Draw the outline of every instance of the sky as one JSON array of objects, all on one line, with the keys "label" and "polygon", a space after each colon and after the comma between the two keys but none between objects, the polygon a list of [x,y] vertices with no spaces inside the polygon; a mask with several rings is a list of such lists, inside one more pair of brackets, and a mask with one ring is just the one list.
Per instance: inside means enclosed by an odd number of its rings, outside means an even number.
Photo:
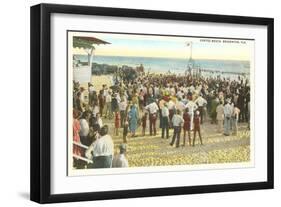
[{"label": "sky", "polygon": [[[144,35],[121,34],[105,33],[75,33],[75,35],[96,37],[97,38],[112,43],[105,45],[95,45],[95,55],[112,56],[129,56],[152,57],[175,58],[189,58],[191,55],[191,44],[192,46],[192,59],[212,59],[235,60],[250,60],[253,50],[254,40],[233,40],[233,41],[221,39],[206,38],[182,37],[166,36]],[[73,54],[86,54],[84,50],[80,48],[73,48]],[[188,47],[187,43],[190,43]]]}]

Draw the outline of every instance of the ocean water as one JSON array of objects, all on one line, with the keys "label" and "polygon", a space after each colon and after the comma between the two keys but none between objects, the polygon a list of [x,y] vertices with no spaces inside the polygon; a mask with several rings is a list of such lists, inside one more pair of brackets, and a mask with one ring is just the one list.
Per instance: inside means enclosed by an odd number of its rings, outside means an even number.
[{"label": "ocean water", "polygon": [[[135,67],[143,64],[145,71],[149,71],[153,73],[153,71],[162,72],[166,72],[170,71],[176,73],[183,73],[188,67],[188,59],[166,58],[144,57],[137,57],[115,56],[93,56],[93,62],[96,63],[101,64],[116,65],[120,67],[124,65]],[[207,69],[211,71],[216,71],[236,73],[243,73],[250,74],[250,61],[224,60],[214,60],[194,59],[195,64],[202,69]],[[87,62],[87,55],[75,55],[74,57],[83,62]]]}]

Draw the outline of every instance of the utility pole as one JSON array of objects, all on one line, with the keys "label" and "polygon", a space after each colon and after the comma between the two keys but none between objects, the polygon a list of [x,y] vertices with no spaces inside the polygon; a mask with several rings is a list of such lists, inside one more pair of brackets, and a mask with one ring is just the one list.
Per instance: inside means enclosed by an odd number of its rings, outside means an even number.
[{"label": "utility pole", "polygon": [[189,55],[188,66],[189,74],[192,75],[193,60],[192,59],[192,42],[188,42],[187,41],[186,46],[189,47],[190,51],[189,50]]}]

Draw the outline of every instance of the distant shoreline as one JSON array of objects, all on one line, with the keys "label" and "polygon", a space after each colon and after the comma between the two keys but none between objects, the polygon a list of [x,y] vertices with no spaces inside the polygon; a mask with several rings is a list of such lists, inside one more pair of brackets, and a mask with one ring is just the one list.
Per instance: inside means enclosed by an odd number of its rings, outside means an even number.
[{"label": "distant shoreline", "polygon": [[[212,71],[221,71],[225,73],[238,73],[243,74],[241,73],[250,74],[250,66],[251,66],[249,61],[241,60],[230,60],[198,59],[192,59],[192,60],[177,58],[165,58],[143,57],[138,57],[116,56],[93,56],[93,64],[105,65],[114,66],[119,68],[123,66],[133,67],[133,68],[137,67],[141,64],[143,65],[146,71],[150,70],[152,72],[157,71],[155,72],[160,72],[164,73],[169,71],[177,73],[182,71],[183,73],[187,69],[190,64],[196,65],[196,68],[206,69]],[[84,64],[88,61],[87,56],[83,55],[76,55],[75,58]]]}]

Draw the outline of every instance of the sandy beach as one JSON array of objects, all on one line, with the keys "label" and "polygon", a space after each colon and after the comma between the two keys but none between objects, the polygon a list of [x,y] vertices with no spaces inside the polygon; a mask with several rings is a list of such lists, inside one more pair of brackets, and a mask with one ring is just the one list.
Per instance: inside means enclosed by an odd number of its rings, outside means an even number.
[{"label": "sandy beach", "polygon": [[[239,131],[237,135],[225,136],[223,134],[216,131],[216,125],[210,123],[210,119],[208,119],[202,127],[202,136],[204,145],[200,146],[198,138],[195,147],[189,146],[188,144],[184,147],[177,148],[169,146],[169,143],[173,134],[173,130],[170,128],[170,139],[161,139],[161,129],[159,129],[159,121],[157,121],[157,136],[150,136],[148,126],[146,129],[146,135],[142,136],[140,126],[137,132],[138,137],[128,138],[127,149],[127,156],[130,167],[154,166],[173,165],[183,165],[206,164],[232,163],[243,162],[250,162],[250,131],[245,123],[239,123]],[[115,154],[119,153],[118,147],[122,142],[122,133],[123,129],[119,129],[119,136],[114,135],[113,119],[104,119],[104,123],[110,125],[110,133],[113,139],[115,148]],[[193,139],[193,132],[191,132],[191,136]],[[183,141],[181,136],[181,145]]]},{"label": "sandy beach", "polygon": [[98,91],[102,89],[102,85],[105,84],[108,86],[111,86],[112,84],[112,75],[92,75],[91,82],[96,90]]},{"label": "sandy beach", "polygon": [[[108,86],[111,86],[112,84],[112,75],[92,75],[91,79],[91,83],[92,83],[96,91],[98,91],[102,89],[102,85],[105,84]],[[88,83],[81,83],[80,86],[86,88],[87,90],[88,86]]]}]

